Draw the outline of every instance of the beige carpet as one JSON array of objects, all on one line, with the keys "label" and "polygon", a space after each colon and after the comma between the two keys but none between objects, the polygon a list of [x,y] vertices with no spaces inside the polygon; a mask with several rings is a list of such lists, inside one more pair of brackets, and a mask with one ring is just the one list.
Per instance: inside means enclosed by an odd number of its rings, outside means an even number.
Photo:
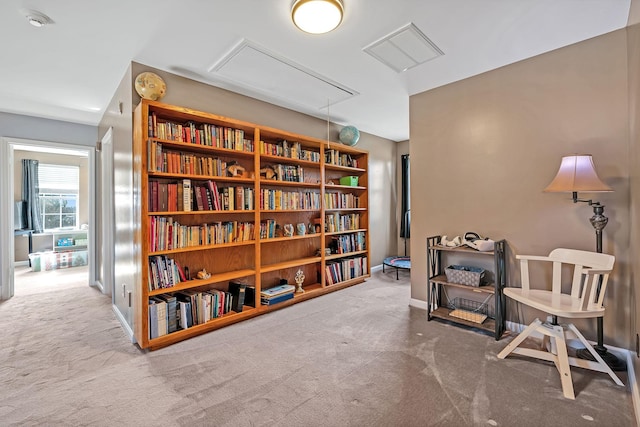
[{"label": "beige carpet", "polygon": [[64,281],[59,287],[42,285],[0,304],[0,318],[3,322],[0,355],[0,425],[95,426],[433,426],[635,426],[630,394],[625,388],[616,386],[606,375],[578,369],[573,371],[577,400],[563,399],[558,374],[551,364],[514,357],[499,361],[495,356],[508,342],[436,321],[427,322],[425,312],[408,306],[410,289],[406,273],[396,282],[395,272],[377,273],[366,283],[269,314],[147,354],[129,342],[111,310],[110,299],[81,282]]}]

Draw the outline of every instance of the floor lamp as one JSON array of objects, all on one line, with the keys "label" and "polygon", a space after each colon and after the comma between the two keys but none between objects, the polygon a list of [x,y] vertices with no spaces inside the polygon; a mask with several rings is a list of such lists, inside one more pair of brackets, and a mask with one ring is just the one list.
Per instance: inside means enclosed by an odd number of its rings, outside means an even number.
[{"label": "floor lamp", "polygon": [[[592,200],[578,199],[578,192],[610,192],[614,190],[601,181],[596,172],[591,155],[574,155],[563,157],[558,173],[551,183],[545,188],[543,192],[572,192],[573,203],[582,202],[587,203],[593,207],[594,215],[589,219],[595,230],[596,236],[596,251],[602,254],[602,231],[607,224],[608,219],[604,214],[604,205]],[[603,343],[603,317],[597,317],[597,343],[594,348],[612,370],[621,371],[626,370],[626,364],[613,354],[609,352]],[[582,359],[593,360],[591,355],[586,349],[577,351],[577,356]],[[598,294],[600,290],[601,283],[598,283]]]}]

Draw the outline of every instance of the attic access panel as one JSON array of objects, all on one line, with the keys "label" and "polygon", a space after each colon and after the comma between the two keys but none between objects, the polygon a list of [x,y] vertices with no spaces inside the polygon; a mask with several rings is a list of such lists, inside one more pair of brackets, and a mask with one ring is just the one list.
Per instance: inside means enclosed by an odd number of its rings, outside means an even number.
[{"label": "attic access panel", "polygon": [[358,95],[358,92],[318,74],[292,61],[277,55],[247,40],[243,40],[228,54],[211,67],[209,71],[226,80],[269,96],[317,109],[325,108],[329,105],[337,103]]}]

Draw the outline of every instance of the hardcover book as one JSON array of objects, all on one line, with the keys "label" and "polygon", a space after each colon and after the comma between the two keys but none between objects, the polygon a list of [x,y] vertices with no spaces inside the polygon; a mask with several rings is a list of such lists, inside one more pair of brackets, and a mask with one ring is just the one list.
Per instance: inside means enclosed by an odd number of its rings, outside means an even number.
[{"label": "hardcover book", "polygon": [[233,280],[235,281],[230,281],[229,286],[229,291],[232,296],[233,305],[230,309],[238,313],[242,312],[245,298],[245,294],[247,285],[244,283]]},{"label": "hardcover book", "polygon": [[272,298],[278,296],[282,294],[293,293],[295,290],[295,286],[287,284],[283,284],[267,289],[261,291],[261,298]]},{"label": "hardcover book", "polygon": [[273,305],[293,298],[295,293],[291,292],[289,293],[281,294],[277,296],[270,298],[261,298],[261,304],[264,305]]}]

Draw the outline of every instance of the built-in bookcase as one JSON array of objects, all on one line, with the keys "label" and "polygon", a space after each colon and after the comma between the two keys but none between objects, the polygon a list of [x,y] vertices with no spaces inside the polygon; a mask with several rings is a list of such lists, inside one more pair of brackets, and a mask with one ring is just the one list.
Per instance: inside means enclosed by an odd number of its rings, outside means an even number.
[{"label": "built-in bookcase", "polygon": [[[140,281],[135,300],[135,336],[140,347],[154,349],[212,330],[362,282],[369,276],[368,153],[355,148],[208,113],[142,99],[134,113],[134,175],[138,190],[136,244],[140,249],[138,261]],[[285,282],[294,285],[300,271],[304,274],[303,291],[295,293],[294,298],[272,305],[261,305],[260,292]],[[229,287],[231,280],[246,285],[242,309],[238,305],[237,286]]]}]

